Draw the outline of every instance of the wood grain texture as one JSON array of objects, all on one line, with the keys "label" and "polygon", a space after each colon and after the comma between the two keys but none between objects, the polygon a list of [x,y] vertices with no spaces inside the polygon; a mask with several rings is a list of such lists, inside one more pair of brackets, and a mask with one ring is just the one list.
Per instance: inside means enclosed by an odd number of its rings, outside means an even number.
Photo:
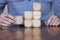
[{"label": "wood grain texture", "polygon": [[[33,31],[33,29],[29,28],[27,29],[27,28],[23,28],[26,29],[26,31],[24,30],[23,29],[21,30],[20,28],[19,30],[14,30],[14,31],[13,30],[0,30],[0,40],[32,40],[32,39],[34,40],[36,40],[36,39],[33,39],[33,38],[36,38],[32,36],[31,35],[39,35],[40,34],[40,38],[41,38],[41,40],[60,40],[60,27],[54,27],[52,28],[52,27],[48,27],[48,28],[46,27],[43,28],[44,27],[40,28],[40,33],[39,32],[38,30],[39,30],[39,28],[36,29],[36,34],[34,30],[34,33],[32,32]],[[37,40],[39,40],[39,37],[36,36]],[[24,31],[26,32],[24,33]],[[29,37],[30,34],[30,37]],[[35,30],[35,29],[34,29]],[[30,30],[30,31],[29,31]],[[33,34],[32,33],[33,33]],[[25,35],[25,36],[24,35]]]},{"label": "wood grain texture", "polygon": [[33,40],[41,40],[41,32],[40,28],[33,28]]},{"label": "wood grain texture", "polygon": [[24,35],[24,39],[27,40],[33,40],[33,35],[32,28],[25,28]]}]

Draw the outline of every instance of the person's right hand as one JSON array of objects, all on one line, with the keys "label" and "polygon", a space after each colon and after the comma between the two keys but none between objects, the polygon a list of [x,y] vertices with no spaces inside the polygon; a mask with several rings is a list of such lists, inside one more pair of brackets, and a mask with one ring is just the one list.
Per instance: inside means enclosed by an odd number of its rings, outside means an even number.
[{"label": "person's right hand", "polygon": [[48,25],[52,26],[56,26],[56,27],[60,24],[59,20],[60,21],[58,17],[54,15],[53,15],[46,21],[45,22],[45,23],[48,27]]},{"label": "person's right hand", "polygon": [[9,26],[11,24],[15,24],[15,21],[13,16],[9,14],[1,14],[0,17],[0,26]]}]

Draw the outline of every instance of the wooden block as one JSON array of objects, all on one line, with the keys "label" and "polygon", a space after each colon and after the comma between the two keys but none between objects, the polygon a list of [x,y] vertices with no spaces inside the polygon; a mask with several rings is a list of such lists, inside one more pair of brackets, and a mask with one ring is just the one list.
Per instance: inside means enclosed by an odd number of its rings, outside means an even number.
[{"label": "wooden block", "polygon": [[33,20],[33,27],[40,27],[41,25],[41,21],[39,20]]},{"label": "wooden block", "polygon": [[23,24],[23,16],[17,16],[15,18],[17,26],[18,25]]},{"label": "wooden block", "polygon": [[24,23],[25,27],[32,27],[32,20],[24,20]]},{"label": "wooden block", "polygon": [[32,11],[25,11],[24,17],[26,18],[24,19],[32,19]]},{"label": "wooden block", "polygon": [[33,28],[33,40],[41,40],[41,32],[40,28]]},{"label": "wooden block", "polygon": [[41,3],[37,2],[33,3],[33,10],[36,11],[40,11],[41,9]]},{"label": "wooden block", "polygon": [[33,40],[32,36],[33,37],[32,35],[33,33],[31,28],[25,28],[24,34],[25,36],[24,35],[25,39],[26,40]]},{"label": "wooden block", "polygon": [[40,19],[41,17],[41,12],[39,11],[33,11],[33,19]]}]

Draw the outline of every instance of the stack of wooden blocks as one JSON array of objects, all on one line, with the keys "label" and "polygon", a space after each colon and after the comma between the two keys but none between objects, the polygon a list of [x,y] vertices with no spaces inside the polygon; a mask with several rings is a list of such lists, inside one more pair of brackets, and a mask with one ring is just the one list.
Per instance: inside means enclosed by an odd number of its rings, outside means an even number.
[{"label": "stack of wooden blocks", "polygon": [[[24,20],[23,20],[23,16],[17,16],[15,17],[16,18],[16,23],[19,25],[19,24],[24,24],[25,27],[40,27],[41,24],[41,4],[37,2],[33,3],[33,11],[26,11],[24,12]],[[24,21],[24,22],[23,22]]]},{"label": "stack of wooden blocks", "polygon": [[36,2],[37,3],[33,3],[33,11],[25,11],[25,17],[24,15],[25,19],[24,23],[25,25],[25,40],[30,40],[28,39],[33,40],[41,40],[41,36],[40,38],[41,34],[40,31],[41,33],[39,26],[40,28],[41,22],[41,4]]},{"label": "stack of wooden blocks", "polygon": [[37,2],[33,3],[33,4],[32,8],[33,6],[33,11],[25,11],[24,14],[24,21],[22,16],[18,16],[16,17],[17,21],[16,23],[19,25],[20,24],[24,24],[25,29],[24,30],[24,39],[27,40],[41,40],[41,33],[39,32],[41,32],[40,28],[41,24],[41,3]]},{"label": "stack of wooden blocks", "polygon": [[41,17],[41,13],[40,10],[41,8],[40,3],[33,3],[33,11],[25,11],[24,14],[25,14],[24,17],[25,18],[24,23],[25,27],[40,27],[41,23],[41,19],[40,21]]}]

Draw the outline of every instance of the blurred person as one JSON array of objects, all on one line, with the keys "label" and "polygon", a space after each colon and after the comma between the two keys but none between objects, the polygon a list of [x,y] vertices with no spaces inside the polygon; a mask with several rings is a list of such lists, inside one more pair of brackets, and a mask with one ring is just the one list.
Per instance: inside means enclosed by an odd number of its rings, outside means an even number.
[{"label": "blurred person", "polygon": [[[43,24],[46,23],[46,25],[55,25],[55,26],[59,25],[60,21],[59,23],[60,17],[60,0],[38,0],[36,1],[41,2],[41,7],[42,17],[42,21],[44,21]],[[52,14],[53,12],[54,14],[55,15]]]},{"label": "blurred person", "polygon": [[[24,15],[24,11],[33,11],[33,8],[32,5],[34,2],[37,2],[38,0],[0,0],[0,26],[8,26],[12,24],[17,24],[15,23],[16,22],[14,16],[18,16],[19,15],[19,16],[23,16]],[[48,25],[58,25],[59,24],[59,18],[58,17],[60,17],[60,10],[59,9],[60,9],[59,3],[60,1],[59,0],[48,1],[48,0],[39,0],[39,3],[41,1],[41,11],[42,11],[42,18],[41,18],[42,21],[41,21],[43,26],[44,25],[45,26],[46,22]],[[4,10],[6,4],[8,6],[8,14],[4,14],[3,11]],[[52,16],[52,6],[53,6],[54,13],[56,15]],[[13,29],[13,28],[17,28],[17,27],[13,26],[9,27]],[[20,28],[18,27],[18,28]],[[57,19],[57,20],[56,20]]]}]

